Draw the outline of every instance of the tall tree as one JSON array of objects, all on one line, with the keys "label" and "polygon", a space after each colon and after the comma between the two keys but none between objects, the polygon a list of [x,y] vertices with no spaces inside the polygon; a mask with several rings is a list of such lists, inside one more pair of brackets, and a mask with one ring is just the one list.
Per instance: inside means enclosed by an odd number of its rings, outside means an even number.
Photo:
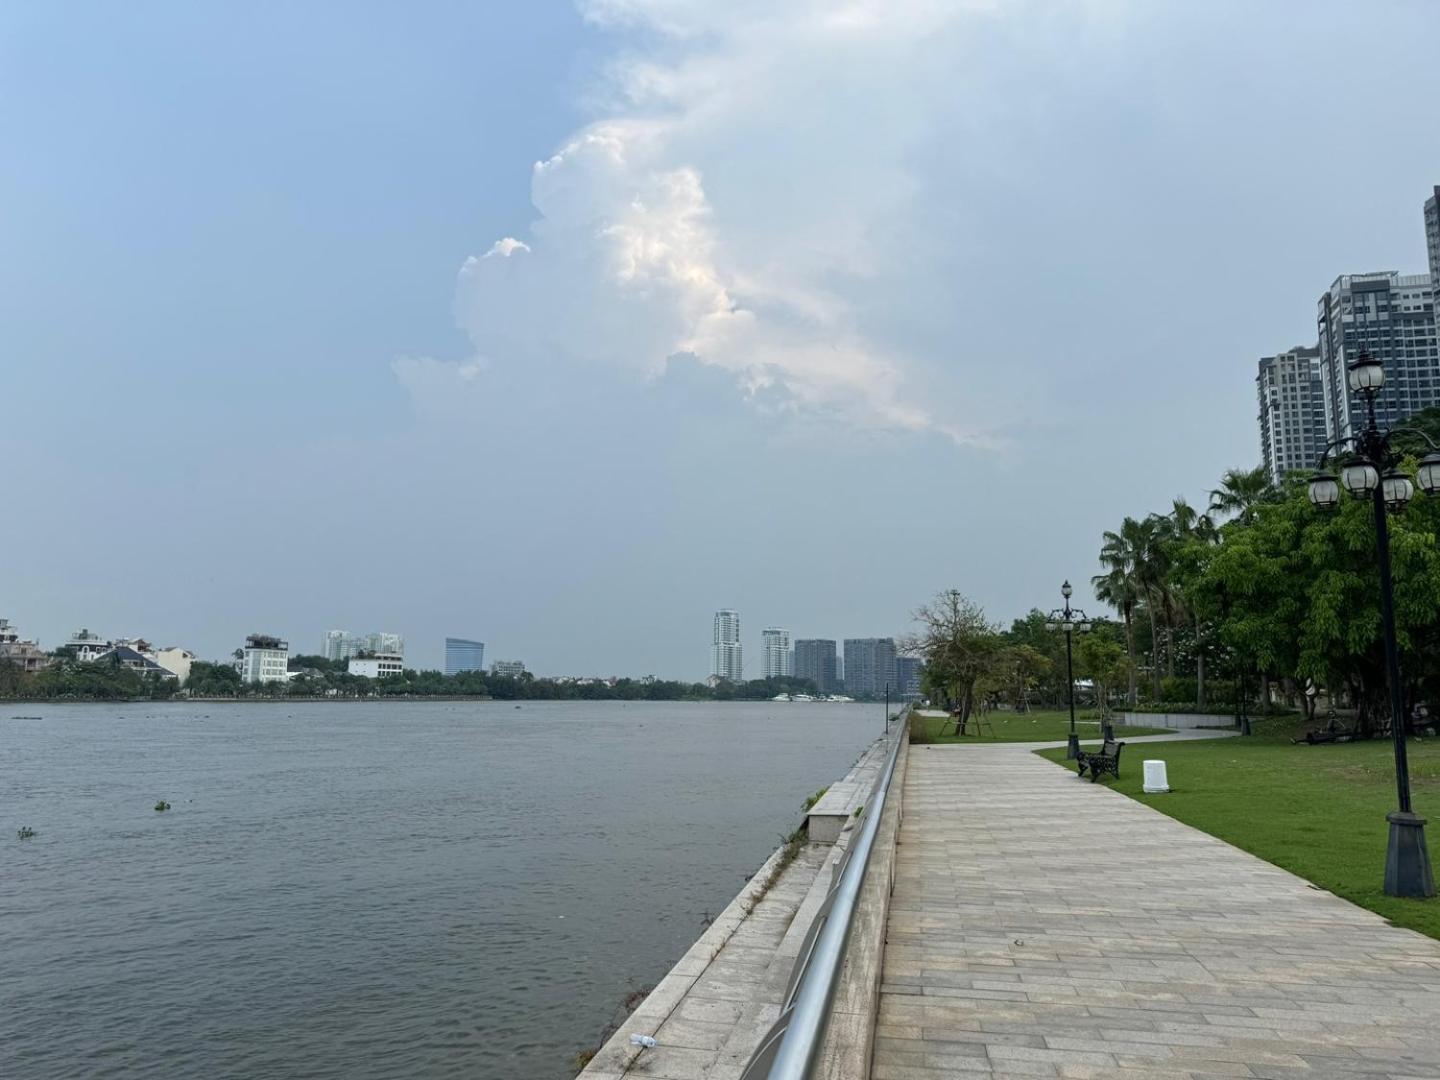
[{"label": "tall tree", "polygon": [[1135,652],[1133,617],[1137,609],[1144,609],[1150,622],[1153,688],[1157,701],[1160,695],[1159,642],[1156,612],[1163,602],[1161,595],[1163,580],[1163,554],[1159,549],[1159,531],[1153,516],[1142,520],[1126,517],[1118,531],[1108,531],[1103,535],[1100,559],[1107,572],[1092,579],[1098,598],[1116,608],[1126,626],[1126,641],[1132,669],[1129,692],[1130,704],[1135,704]]},{"label": "tall tree", "polygon": [[939,593],[931,603],[916,610],[914,617],[921,631],[902,642],[906,654],[923,656],[925,664],[923,677],[928,688],[944,696],[956,710],[957,731],[962,730],[976,703],[976,687],[978,682],[993,671],[1004,644],[999,628],[989,622],[981,606],[953,589]]},{"label": "tall tree", "polygon": [[[1190,585],[1204,562],[1206,550],[1218,540],[1218,534],[1211,517],[1198,512],[1181,496],[1173,500],[1171,512],[1162,522],[1162,533],[1168,552],[1168,595],[1177,612],[1191,620],[1195,637],[1196,706],[1203,710],[1206,703],[1205,680],[1205,625],[1190,593]],[[1173,665],[1173,646],[1170,654]]]},{"label": "tall tree", "polygon": [[1255,508],[1265,502],[1274,501],[1277,493],[1264,465],[1248,470],[1230,469],[1222,477],[1220,487],[1210,492],[1210,513],[1226,517],[1235,517],[1244,524],[1249,524],[1253,519]]}]

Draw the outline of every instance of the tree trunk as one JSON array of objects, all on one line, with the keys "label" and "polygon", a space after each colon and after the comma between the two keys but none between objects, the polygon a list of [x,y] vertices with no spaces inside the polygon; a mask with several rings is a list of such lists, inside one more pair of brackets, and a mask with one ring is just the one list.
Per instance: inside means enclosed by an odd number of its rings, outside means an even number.
[{"label": "tree trunk", "polygon": [[1161,698],[1161,671],[1159,659],[1159,639],[1157,633],[1157,626],[1152,604],[1148,610],[1152,640],[1151,658],[1152,676],[1152,688],[1155,702],[1159,702]]},{"label": "tree trunk", "polygon": [[1166,649],[1166,658],[1167,676],[1173,679],[1175,675],[1175,662],[1174,629],[1171,619],[1167,616],[1165,629]]},{"label": "tree trunk", "polygon": [[1260,692],[1261,698],[1260,703],[1262,716],[1268,716],[1271,711],[1271,687],[1270,676],[1266,673],[1262,673],[1260,679]]},{"label": "tree trunk", "polygon": [[1133,708],[1137,703],[1137,670],[1135,658],[1135,651],[1132,612],[1128,607],[1124,611],[1125,632],[1128,658],[1128,704]]},{"label": "tree trunk", "polygon": [[1198,615],[1195,620],[1195,642],[1197,682],[1196,705],[1198,709],[1203,711],[1205,707],[1205,670],[1201,624]]}]

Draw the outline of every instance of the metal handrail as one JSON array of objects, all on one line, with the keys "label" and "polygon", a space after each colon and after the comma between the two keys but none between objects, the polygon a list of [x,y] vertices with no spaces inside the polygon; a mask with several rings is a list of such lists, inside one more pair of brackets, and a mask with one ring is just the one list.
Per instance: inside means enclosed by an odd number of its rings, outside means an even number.
[{"label": "metal handrail", "polygon": [[888,758],[864,808],[861,828],[848,847],[832,885],[811,926],[796,962],[780,1017],[761,1042],[741,1076],[741,1080],[808,1080],[817,1064],[861,888],[865,878],[904,735],[904,724],[898,723]]}]

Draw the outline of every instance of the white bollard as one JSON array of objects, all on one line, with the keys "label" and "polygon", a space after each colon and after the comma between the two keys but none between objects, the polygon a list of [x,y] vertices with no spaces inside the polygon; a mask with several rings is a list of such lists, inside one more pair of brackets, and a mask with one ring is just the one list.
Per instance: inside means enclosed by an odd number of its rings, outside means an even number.
[{"label": "white bollard", "polygon": [[1143,765],[1143,791],[1147,793],[1164,793],[1169,792],[1166,764],[1165,760],[1144,760]]}]

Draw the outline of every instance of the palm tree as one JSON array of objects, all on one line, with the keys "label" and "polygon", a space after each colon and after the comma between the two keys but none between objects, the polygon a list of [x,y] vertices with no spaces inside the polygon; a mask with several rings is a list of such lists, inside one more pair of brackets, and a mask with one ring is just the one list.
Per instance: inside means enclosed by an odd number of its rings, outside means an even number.
[{"label": "palm tree", "polygon": [[1136,673],[1132,616],[1138,598],[1129,577],[1121,567],[1115,566],[1104,574],[1092,577],[1092,585],[1097,599],[1115,608],[1122,618],[1126,639],[1128,680],[1127,701],[1133,707],[1136,703]]},{"label": "palm tree", "polygon": [[[1182,496],[1173,500],[1171,513],[1161,520],[1162,537],[1170,543],[1181,545],[1194,542],[1209,544],[1218,542],[1218,533],[1212,520],[1207,514],[1201,514],[1188,504]],[[1168,584],[1168,594],[1178,613],[1190,615],[1194,622],[1196,661],[1196,707],[1203,709],[1205,704],[1205,677],[1202,621],[1179,584],[1172,578]]]},{"label": "palm tree", "polygon": [[1276,492],[1266,468],[1262,465],[1250,470],[1230,469],[1222,477],[1220,488],[1210,491],[1210,513],[1228,517],[1234,516],[1247,525],[1253,520],[1255,507],[1272,499]]},{"label": "palm tree", "polygon": [[[1118,532],[1107,531],[1103,535],[1100,559],[1108,572],[1091,579],[1098,598],[1116,608],[1124,620],[1130,664],[1129,694],[1130,704],[1135,704],[1135,654],[1133,628],[1133,617],[1136,607],[1143,602],[1150,617],[1152,632],[1152,655],[1155,650],[1155,618],[1153,589],[1158,569],[1155,556],[1156,530],[1153,519],[1137,520],[1126,516]],[[1158,665],[1151,664],[1155,669],[1155,690],[1158,698]]]}]

